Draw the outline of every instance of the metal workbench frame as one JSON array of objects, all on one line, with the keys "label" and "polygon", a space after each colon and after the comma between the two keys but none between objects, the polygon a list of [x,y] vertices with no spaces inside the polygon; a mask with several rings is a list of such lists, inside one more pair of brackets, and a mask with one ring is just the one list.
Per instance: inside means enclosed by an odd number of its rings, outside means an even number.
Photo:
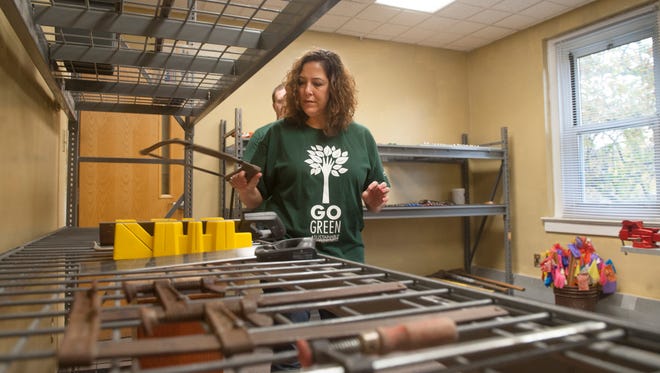
[{"label": "metal workbench frame", "polygon": [[[117,353],[124,344],[138,342],[130,331],[140,326],[140,318],[116,316],[164,311],[158,302],[135,302],[136,298],[153,298],[144,287],[158,280],[178,289],[177,302],[186,306],[241,300],[260,294],[263,287],[278,287],[289,300],[284,303],[257,303],[255,312],[275,319],[273,326],[257,326],[246,320],[239,322],[257,347],[254,351],[177,366],[144,369],[143,372],[190,372],[220,369],[239,371],[244,367],[262,366],[294,356],[296,351],[271,352],[268,348],[296,339],[325,340],[329,335],[350,334],[354,323],[386,324],[396,318],[444,316],[456,320],[458,339],[448,344],[428,346],[401,353],[396,352],[381,356],[356,353],[340,353],[309,367],[307,371],[478,371],[486,369],[491,372],[526,371],[565,371],[572,369],[588,372],[650,372],[660,370],[660,329],[639,326],[633,322],[489,292],[470,289],[431,279],[324,256],[315,259],[287,262],[259,262],[248,252],[222,252],[135,261],[113,261],[111,251],[96,248],[98,229],[69,227],[0,255],[0,372],[45,371],[57,367],[59,345],[71,326],[69,317],[80,295],[93,293],[100,297],[102,307],[88,317],[101,316],[98,356],[88,365],[63,368],[59,371],[101,371],[116,372],[137,370],[137,358]],[[297,297],[318,290],[351,290],[375,285],[396,285],[404,289],[298,303]],[[291,311],[328,308],[339,317],[332,319],[313,319],[306,323],[292,323],[287,316]],[[200,279],[210,281],[221,289],[221,294],[200,293],[190,283],[200,283]],[[219,344],[212,334],[204,333],[192,338],[200,344]],[[492,315],[469,320],[465,316],[479,309],[497,311]],[[170,354],[171,349],[162,349],[161,353]]]}]

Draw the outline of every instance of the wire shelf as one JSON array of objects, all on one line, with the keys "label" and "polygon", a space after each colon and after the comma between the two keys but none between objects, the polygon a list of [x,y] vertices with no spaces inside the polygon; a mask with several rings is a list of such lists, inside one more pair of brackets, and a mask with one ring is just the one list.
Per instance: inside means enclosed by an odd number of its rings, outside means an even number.
[{"label": "wire shelf", "polygon": [[63,89],[71,95],[76,110],[121,112],[192,116],[198,120],[222,101],[335,4],[338,0],[198,0],[193,2],[180,0],[157,1],[153,0],[32,0],[29,13],[40,40],[53,77],[63,83]]}]

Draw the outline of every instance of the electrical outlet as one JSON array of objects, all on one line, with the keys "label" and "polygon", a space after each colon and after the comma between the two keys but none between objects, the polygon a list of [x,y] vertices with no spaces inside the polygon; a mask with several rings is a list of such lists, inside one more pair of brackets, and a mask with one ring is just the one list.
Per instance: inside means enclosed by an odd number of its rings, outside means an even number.
[{"label": "electrical outlet", "polygon": [[540,267],[541,259],[541,255],[537,253],[535,253],[534,256],[534,267]]}]

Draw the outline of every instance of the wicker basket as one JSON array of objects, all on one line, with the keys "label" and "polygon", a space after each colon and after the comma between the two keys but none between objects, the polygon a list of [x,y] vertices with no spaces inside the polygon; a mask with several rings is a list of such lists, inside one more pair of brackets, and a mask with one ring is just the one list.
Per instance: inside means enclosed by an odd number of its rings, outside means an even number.
[{"label": "wicker basket", "polygon": [[578,290],[577,287],[566,286],[562,288],[553,287],[555,297],[555,304],[572,308],[590,311],[595,311],[596,305],[600,297],[600,289],[595,286],[590,287],[589,290]]}]

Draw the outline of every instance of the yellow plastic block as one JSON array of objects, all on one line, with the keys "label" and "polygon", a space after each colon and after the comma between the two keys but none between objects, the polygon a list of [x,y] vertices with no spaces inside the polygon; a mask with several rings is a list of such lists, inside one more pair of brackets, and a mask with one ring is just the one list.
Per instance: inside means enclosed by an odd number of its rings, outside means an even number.
[{"label": "yellow plastic block", "polygon": [[175,238],[175,239],[179,247],[181,254],[188,254],[190,249],[189,247],[189,243],[188,236],[182,234]]},{"label": "yellow plastic block", "polygon": [[232,249],[236,248],[235,243],[235,222],[232,220],[227,220],[225,223],[225,248],[228,249]]},{"label": "yellow plastic block", "polygon": [[243,247],[248,247],[252,245],[252,237],[251,233],[247,232],[235,232],[235,220],[227,220],[225,224],[225,232],[226,236],[225,239],[226,245],[226,249],[233,249]]},{"label": "yellow plastic block", "polygon": [[200,253],[204,252],[203,226],[203,223],[200,221],[190,221],[187,226],[188,246],[188,253]]},{"label": "yellow plastic block", "polygon": [[138,223],[121,223],[125,226],[141,241],[150,249],[154,248],[153,247],[153,237]]},{"label": "yellow plastic block", "polygon": [[199,220],[206,221],[224,221],[224,218],[222,217],[204,217],[206,218],[202,218]]},{"label": "yellow plastic block", "polygon": [[114,260],[147,258],[151,257],[153,253],[151,247],[153,240],[151,236],[137,223],[116,223],[115,228],[115,235],[113,256]]},{"label": "yellow plastic block", "polygon": [[211,251],[226,250],[226,238],[225,240],[226,233],[225,229],[226,221],[222,220],[207,221],[206,228],[207,235],[209,236],[209,245],[208,250]]},{"label": "yellow plastic block", "polygon": [[183,223],[179,221],[168,223],[172,226],[166,230],[165,241],[166,245],[171,246],[171,248],[167,250],[175,255],[180,255],[185,253],[185,250],[179,244],[179,237],[183,235]]},{"label": "yellow plastic block", "polygon": [[[226,220],[221,217],[209,217],[197,221],[191,218],[187,218],[180,220],[164,218],[150,219],[154,223],[154,233],[152,237],[139,223],[132,219],[116,220],[114,259],[130,259],[172,256],[248,247],[252,245],[252,233],[235,232],[235,220]],[[187,233],[183,235],[183,221],[187,221]]]},{"label": "yellow plastic block", "polygon": [[160,222],[155,222],[154,236],[153,257],[180,255],[183,254],[179,243],[179,239],[183,234],[182,222],[178,221],[164,221]]},{"label": "yellow plastic block", "polygon": [[154,225],[154,230],[153,245],[152,249],[153,253],[153,256],[164,256],[166,251],[165,231],[167,228],[167,224],[163,222],[156,221]]},{"label": "yellow plastic block", "polygon": [[248,232],[239,232],[235,233],[235,242],[236,248],[248,247],[252,246],[252,234]]}]

